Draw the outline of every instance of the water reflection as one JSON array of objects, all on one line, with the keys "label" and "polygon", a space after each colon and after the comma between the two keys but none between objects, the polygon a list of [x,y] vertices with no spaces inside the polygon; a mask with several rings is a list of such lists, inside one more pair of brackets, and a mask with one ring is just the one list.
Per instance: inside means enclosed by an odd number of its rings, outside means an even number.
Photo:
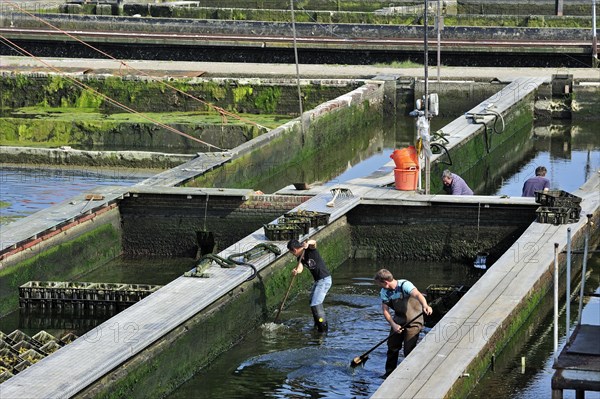
[{"label": "water reflection", "polygon": [[1,167],[0,172],[0,201],[5,202],[9,205],[0,208],[0,224],[4,224],[17,218],[24,217],[73,197],[78,194],[88,191],[98,186],[129,186],[141,181],[155,174],[145,170],[84,168],[59,168]]}]

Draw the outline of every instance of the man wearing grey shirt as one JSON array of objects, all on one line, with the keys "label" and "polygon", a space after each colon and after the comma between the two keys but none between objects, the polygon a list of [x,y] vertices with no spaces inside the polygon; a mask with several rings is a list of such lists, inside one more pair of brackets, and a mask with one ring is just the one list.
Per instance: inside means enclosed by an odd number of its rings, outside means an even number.
[{"label": "man wearing grey shirt", "polygon": [[473,195],[473,192],[462,178],[456,174],[452,173],[447,169],[443,171],[442,177],[442,181],[444,185],[444,189],[448,194],[455,195]]}]

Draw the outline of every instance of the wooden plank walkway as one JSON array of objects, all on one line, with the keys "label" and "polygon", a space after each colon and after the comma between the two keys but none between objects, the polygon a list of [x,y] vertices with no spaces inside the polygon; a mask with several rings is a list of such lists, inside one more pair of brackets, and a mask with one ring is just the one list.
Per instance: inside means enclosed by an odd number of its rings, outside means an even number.
[{"label": "wooden plank walkway", "polygon": [[[76,195],[73,197],[49,208],[43,209],[30,216],[19,219],[5,226],[0,229],[0,251],[16,247],[20,243],[37,238],[46,232],[56,230],[57,226],[73,222],[75,219],[97,211],[121,199],[128,191],[130,187],[118,186],[102,186],[81,194]],[[94,200],[90,201],[85,199],[86,194],[99,194],[105,197],[103,200]]]}]

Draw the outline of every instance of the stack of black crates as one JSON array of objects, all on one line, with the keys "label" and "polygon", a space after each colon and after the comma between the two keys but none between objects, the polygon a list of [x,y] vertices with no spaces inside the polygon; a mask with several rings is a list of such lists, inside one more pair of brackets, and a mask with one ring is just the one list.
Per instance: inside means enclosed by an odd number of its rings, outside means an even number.
[{"label": "stack of black crates", "polygon": [[289,212],[282,217],[279,218],[275,224],[273,223],[263,225],[267,239],[273,241],[278,241],[294,239],[298,239],[302,235],[308,234],[311,228],[317,228],[326,225],[329,220],[330,214],[313,211],[302,210],[295,212]]},{"label": "stack of black crates", "polygon": [[536,209],[537,223],[546,223],[558,225],[561,224],[573,223],[579,221],[581,210],[581,198],[562,190],[552,190],[548,191],[535,191],[536,202],[542,205]]}]

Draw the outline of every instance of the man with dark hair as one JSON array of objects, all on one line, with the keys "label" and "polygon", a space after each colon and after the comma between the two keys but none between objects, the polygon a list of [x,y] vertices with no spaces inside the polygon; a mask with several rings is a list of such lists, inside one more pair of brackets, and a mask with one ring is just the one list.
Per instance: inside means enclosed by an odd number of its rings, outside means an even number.
[{"label": "man with dark hair", "polygon": [[290,253],[294,255],[298,261],[298,265],[291,271],[295,275],[302,273],[304,267],[308,268],[314,280],[309,299],[312,312],[316,327],[319,332],[323,332],[327,331],[328,327],[323,306],[324,299],[332,284],[332,280],[331,275],[317,249],[315,240],[308,240],[302,243],[295,239],[288,241],[287,247]]},{"label": "man with dark hair", "polygon": [[543,191],[545,192],[549,190],[550,184],[549,180],[545,176],[548,170],[543,166],[538,166],[535,170],[535,177],[532,177],[525,181],[523,186],[522,193],[522,197],[534,197],[536,191]]},{"label": "man with dark hair", "polygon": [[473,192],[467,184],[464,179],[447,169],[442,172],[442,180],[444,187],[444,191],[452,195],[473,195]]},{"label": "man with dark hair", "polygon": [[[403,325],[417,316],[422,312],[427,315],[432,315],[432,309],[425,298],[415,286],[409,280],[395,280],[391,272],[386,269],[381,269],[376,273],[374,280],[381,289],[380,293],[383,315],[391,327],[390,336],[387,342],[388,347],[384,378],[388,376],[396,369],[398,363],[399,351],[403,346],[405,358],[416,347],[419,334],[424,324],[424,318],[422,314],[403,328]],[[390,312],[390,308],[394,311],[393,318]]]}]

